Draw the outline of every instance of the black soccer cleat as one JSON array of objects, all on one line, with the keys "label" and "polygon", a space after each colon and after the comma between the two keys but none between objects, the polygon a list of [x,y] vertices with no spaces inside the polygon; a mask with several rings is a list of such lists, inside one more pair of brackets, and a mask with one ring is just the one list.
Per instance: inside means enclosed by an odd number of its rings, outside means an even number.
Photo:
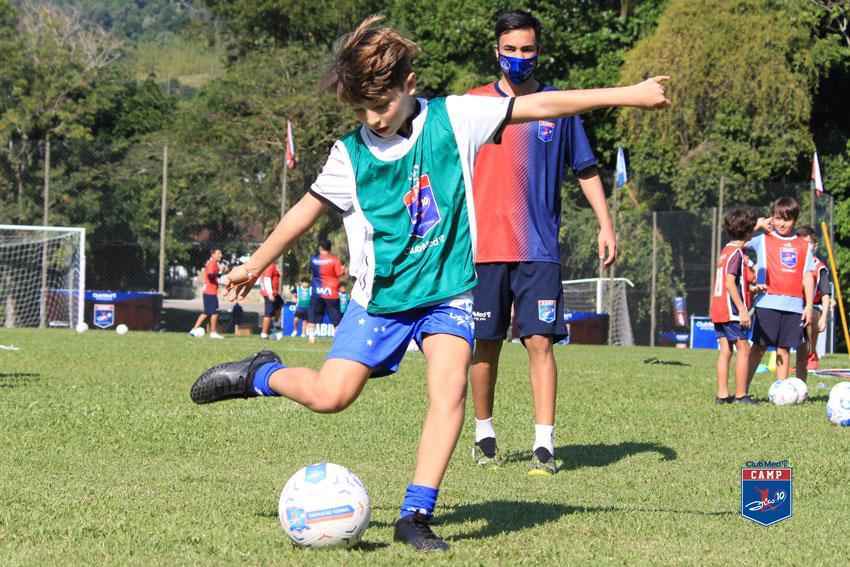
[{"label": "black soccer cleat", "polygon": [[418,512],[397,520],[395,524],[394,537],[394,541],[405,543],[413,547],[418,551],[447,551],[449,547],[447,543],[433,532],[430,526],[430,518],[427,516]]},{"label": "black soccer cleat", "polygon": [[204,404],[231,399],[255,397],[259,395],[253,390],[253,380],[256,369],[269,362],[281,362],[280,358],[274,353],[270,351],[261,351],[240,361],[230,362],[215,366],[207,370],[196,380],[191,389],[190,394],[191,400],[198,404]]}]

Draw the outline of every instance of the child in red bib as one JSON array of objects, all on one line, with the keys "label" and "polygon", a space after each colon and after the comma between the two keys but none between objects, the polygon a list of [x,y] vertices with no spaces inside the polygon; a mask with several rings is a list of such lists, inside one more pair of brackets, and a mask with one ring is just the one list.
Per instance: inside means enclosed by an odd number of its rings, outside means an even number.
[{"label": "child in red bib", "polygon": [[[749,399],[747,392],[748,362],[750,348],[746,330],[752,325],[749,311],[751,303],[749,286],[752,280],[747,258],[743,251],[746,242],[750,239],[757,220],[755,215],[750,209],[736,208],[728,212],[724,219],[724,229],[731,239],[722,250],[715,267],[714,285],[711,299],[710,312],[719,345],[719,353],[716,366],[717,376],[717,390],[715,403],[720,404],[733,402],[746,403]],[[735,397],[730,396],[728,390],[728,372],[734,346],[737,356],[735,370]]]}]

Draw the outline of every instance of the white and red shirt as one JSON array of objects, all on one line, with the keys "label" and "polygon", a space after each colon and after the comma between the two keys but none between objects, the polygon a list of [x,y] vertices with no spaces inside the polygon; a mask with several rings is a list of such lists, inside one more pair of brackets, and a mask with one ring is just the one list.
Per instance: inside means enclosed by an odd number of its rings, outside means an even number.
[{"label": "white and red shirt", "polygon": [[740,321],[740,314],[730,294],[726,284],[727,276],[731,275],[735,277],[735,286],[748,310],[751,305],[751,299],[749,291],[749,285],[751,281],[750,271],[747,266],[747,260],[741,247],[726,245],[722,250],[716,265],[714,290],[711,297],[710,314],[713,323],[724,323],[732,321]]},{"label": "white and red shirt", "polygon": [[263,273],[260,279],[260,292],[262,296],[271,300],[279,295],[281,274],[277,267],[277,265],[273,263],[268,266]]},{"label": "white and red shirt", "polygon": [[203,293],[207,295],[218,295],[218,288],[219,266],[217,261],[211,258],[206,264],[204,268],[204,288]]}]

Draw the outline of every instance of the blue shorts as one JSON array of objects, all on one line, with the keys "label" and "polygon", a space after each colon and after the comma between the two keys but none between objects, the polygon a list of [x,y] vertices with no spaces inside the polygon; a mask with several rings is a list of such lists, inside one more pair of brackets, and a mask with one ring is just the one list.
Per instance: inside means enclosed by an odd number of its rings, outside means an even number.
[{"label": "blue shorts", "polygon": [[317,324],[322,324],[325,313],[327,313],[330,321],[334,326],[339,325],[342,318],[342,314],[340,310],[340,303],[339,299],[331,299],[319,297],[318,295],[312,295],[310,300],[309,317],[309,322]]},{"label": "blue shorts", "polygon": [[473,314],[475,322],[475,338],[483,340],[504,340],[511,318],[511,306],[514,305],[514,313],[520,337],[535,335],[552,336],[554,343],[568,336],[563,311],[560,264],[545,262],[515,262],[510,263],[488,263],[476,265],[479,282],[473,291],[474,301]]},{"label": "blue shorts", "polygon": [[276,295],[273,300],[266,297],[264,297],[264,317],[271,317],[283,306],[283,302],[282,298],[278,295]]},{"label": "blue shorts", "polygon": [[309,318],[309,307],[296,307],[294,314],[294,317],[299,319],[306,322]]},{"label": "blue shorts", "polygon": [[763,346],[770,346],[789,349],[794,349],[799,346],[802,338],[803,330],[801,313],[783,311],[767,308],[757,308],[755,310],[755,319],[753,325],[753,343]]},{"label": "blue shorts", "polygon": [[338,358],[359,362],[372,369],[372,377],[384,376],[396,372],[411,340],[415,340],[421,349],[424,336],[434,334],[449,334],[464,338],[472,348],[473,340],[472,301],[467,295],[438,304],[392,314],[369,314],[358,302],[350,301],[346,313],[336,331],[333,344],[327,355],[328,359]]},{"label": "blue shorts", "polygon": [[204,312],[207,315],[212,315],[217,313],[219,308],[219,301],[217,295],[209,294],[203,294],[203,298]]},{"label": "blue shorts", "polygon": [[748,340],[748,333],[746,329],[742,328],[738,321],[729,321],[731,322],[719,323],[714,323],[716,339],[726,338],[731,344],[740,340]]}]

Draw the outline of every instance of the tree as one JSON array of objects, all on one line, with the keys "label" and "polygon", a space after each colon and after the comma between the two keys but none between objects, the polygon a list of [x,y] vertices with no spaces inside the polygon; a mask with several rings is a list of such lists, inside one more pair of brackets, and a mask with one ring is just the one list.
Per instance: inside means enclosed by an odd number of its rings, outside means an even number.
[{"label": "tree", "polygon": [[7,149],[4,168],[13,172],[17,204],[15,218],[17,222],[32,221],[32,211],[25,202],[25,186],[37,153],[39,143],[49,138],[86,139],[91,136],[89,123],[93,118],[93,105],[87,94],[101,72],[116,61],[120,54],[118,42],[101,29],[82,20],[79,13],[27,2],[22,6],[17,25],[21,44],[21,53],[16,70],[10,102],[0,117],[0,138]]},{"label": "tree", "polygon": [[673,76],[669,91],[675,105],[668,111],[656,113],[622,112],[619,122],[622,137],[631,151],[634,172],[670,185],[673,205],[685,208],[698,208],[715,203],[721,176],[726,178],[737,202],[765,203],[770,197],[766,183],[795,174],[814,149],[809,128],[816,71],[811,55],[811,31],[777,3],[766,0],[707,0],[703,2],[673,0],[662,16],[655,33],[639,43],[628,55],[623,70],[623,82],[635,82],[650,73],[667,73]]}]

